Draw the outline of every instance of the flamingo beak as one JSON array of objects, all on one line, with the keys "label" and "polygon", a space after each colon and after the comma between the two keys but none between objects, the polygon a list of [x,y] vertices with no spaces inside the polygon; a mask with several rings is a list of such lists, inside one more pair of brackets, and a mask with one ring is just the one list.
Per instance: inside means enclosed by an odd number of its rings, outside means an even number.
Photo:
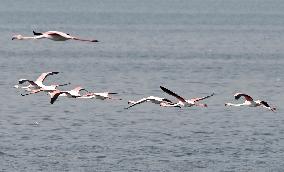
[{"label": "flamingo beak", "polygon": [[17,39],[14,37],[12,37],[12,40]]},{"label": "flamingo beak", "polygon": [[97,40],[93,40],[90,42],[100,42]]}]

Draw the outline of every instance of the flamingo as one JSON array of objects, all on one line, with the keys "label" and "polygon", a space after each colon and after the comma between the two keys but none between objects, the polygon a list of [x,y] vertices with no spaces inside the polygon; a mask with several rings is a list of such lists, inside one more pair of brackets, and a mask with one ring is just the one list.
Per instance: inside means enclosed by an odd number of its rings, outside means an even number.
[{"label": "flamingo", "polygon": [[43,82],[47,77],[48,76],[54,75],[60,73],[58,72],[44,72],[46,73],[42,73],[35,81],[27,79],[21,79],[17,82],[19,82],[19,84],[23,84],[27,82],[30,84],[27,86],[21,87],[18,85],[13,86],[16,88],[22,88],[26,90],[31,92],[27,94],[22,94],[22,96],[28,95],[30,94],[34,94],[43,91],[55,91],[57,87],[62,86],[68,85],[71,83],[63,84],[56,84],[50,85],[48,86],[43,84]]},{"label": "flamingo", "polygon": [[241,104],[225,103],[225,106],[243,106],[256,107],[260,106],[268,109],[274,112],[276,111],[276,109],[274,106],[273,108],[265,101],[258,100],[254,101],[252,97],[246,94],[242,93],[236,93],[234,96],[237,101],[240,97],[244,97],[245,98],[245,102]]},{"label": "flamingo", "polygon": [[161,89],[168,94],[173,96],[177,98],[179,101],[179,102],[175,104],[177,105],[186,107],[190,107],[196,105],[194,106],[207,107],[207,104],[201,104],[196,102],[198,102],[202,100],[206,99],[213,96],[215,94],[213,93],[210,95],[203,97],[199,98],[195,98],[189,99],[187,100],[180,96],[168,89],[162,86],[160,86]]},{"label": "flamingo", "polygon": [[57,87],[61,86],[65,86],[70,84],[72,83],[68,83],[64,84],[59,84],[55,85],[55,84],[48,86],[43,87],[38,89],[31,89],[30,88],[29,93],[23,94],[20,95],[25,96],[38,93],[42,91],[50,93],[48,92],[52,92],[57,90]]},{"label": "flamingo", "polygon": [[78,98],[88,99],[92,99],[94,98],[102,100],[108,99],[117,100],[123,100],[120,98],[115,98],[110,95],[114,95],[119,93],[109,92],[96,93],[94,92],[88,92],[88,93]]},{"label": "flamingo", "polygon": [[50,103],[52,104],[56,101],[59,96],[65,96],[69,98],[78,98],[82,96],[80,93],[80,91],[84,90],[88,92],[87,90],[80,86],[76,87],[74,89],[67,91],[63,91],[57,90],[49,92],[48,92],[51,97]]},{"label": "flamingo", "polygon": [[14,35],[12,38],[12,40],[16,39],[17,40],[37,39],[41,39],[46,38],[55,41],[60,41],[73,40],[83,41],[94,42],[98,42],[100,41],[96,40],[83,39],[75,37],[63,32],[57,31],[49,31],[41,33],[38,33],[34,31],[33,30],[34,36],[30,36]]},{"label": "flamingo", "polygon": [[132,104],[124,109],[128,109],[136,105],[146,102],[150,102],[156,104],[158,104],[163,107],[179,107],[179,108],[181,107],[177,104],[175,104],[171,101],[169,99],[152,96],[148,96],[150,97],[139,99],[141,100],[135,101],[130,100],[129,99],[128,104]]}]

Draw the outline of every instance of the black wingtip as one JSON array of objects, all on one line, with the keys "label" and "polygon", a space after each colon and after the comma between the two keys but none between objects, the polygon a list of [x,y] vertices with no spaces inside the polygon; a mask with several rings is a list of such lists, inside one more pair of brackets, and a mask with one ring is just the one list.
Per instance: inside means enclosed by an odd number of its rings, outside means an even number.
[{"label": "black wingtip", "polygon": [[238,95],[236,97],[235,95],[235,100],[237,100],[241,97]]},{"label": "black wingtip", "polygon": [[54,104],[54,103],[56,100],[58,96],[55,95],[55,96],[50,99],[50,104]]},{"label": "black wingtip", "polygon": [[169,103],[174,104],[172,101],[166,98],[164,98],[163,101],[165,101]]},{"label": "black wingtip", "polygon": [[159,87],[163,90],[167,90],[165,87],[161,86]]},{"label": "black wingtip", "polygon": [[18,81],[19,84],[23,84],[26,80],[24,79],[22,79]]},{"label": "black wingtip", "polygon": [[33,34],[36,35],[42,35],[42,33],[40,33],[33,31]]}]

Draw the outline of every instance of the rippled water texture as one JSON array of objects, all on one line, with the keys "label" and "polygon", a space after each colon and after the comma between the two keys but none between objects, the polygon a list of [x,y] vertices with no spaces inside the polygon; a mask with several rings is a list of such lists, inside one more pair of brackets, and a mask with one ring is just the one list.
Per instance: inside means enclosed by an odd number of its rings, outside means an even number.
[{"label": "rippled water texture", "polygon": [[[91,0],[87,1],[63,0],[59,1],[27,0],[3,0],[0,7],[0,101],[0,171],[123,171],[258,171],[272,171],[282,172],[284,168],[284,117],[283,113],[284,57],[284,2],[280,0],[150,0]],[[80,85],[92,91],[107,91],[118,92],[123,101],[77,100],[60,98],[54,105],[49,104],[49,97],[43,93],[25,97],[19,96],[22,92],[13,88],[20,78],[34,79],[41,73],[47,71],[58,71],[62,73],[47,78],[46,83],[60,83],[71,82],[72,85],[61,89],[67,89]],[[137,100],[143,97],[152,95],[174,99],[160,90],[159,85],[165,86],[188,98],[208,95],[214,92],[216,95],[204,102],[208,104],[208,108],[162,108],[149,102],[125,111],[128,99]],[[51,30],[60,30],[83,38],[98,39],[100,43],[91,43],[71,41],[57,42],[46,40],[12,41],[12,34],[32,35],[32,30],[40,32]],[[262,108],[251,108],[225,107],[224,102],[235,102],[233,95],[237,91],[244,92],[278,107],[277,114]]]}]

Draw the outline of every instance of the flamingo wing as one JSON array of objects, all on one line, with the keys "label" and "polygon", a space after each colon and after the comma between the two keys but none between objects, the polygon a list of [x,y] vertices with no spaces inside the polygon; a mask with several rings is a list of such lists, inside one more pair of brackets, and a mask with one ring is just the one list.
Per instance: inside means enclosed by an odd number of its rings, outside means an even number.
[{"label": "flamingo wing", "polygon": [[35,82],[27,79],[20,79],[19,82],[19,84],[23,84],[23,83],[27,82],[32,85],[34,86],[38,86]]},{"label": "flamingo wing", "polygon": [[136,105],[146,102],[148,99],[146,98],[142,98],[142,99],[137,101],[133,103],[129,106],[124,109],[128,109]]},{"label": "flamingo wing", "polygon": [[66,93],[67,92],[62,92],[58,90],[55,91],[50,93],[51,98],[50,103],[52,104],[56,101],[60,94]]},{"label": "flamingo wing", "polygon": [[172,101],[166,98],[163,98],[162,101],[166,103],[173,104],[174,104]]},{"label": "flamingo wing", "polygon": [[276,108],[274,106],[273,108],[265,101],[260,101],[260,105],[261,103],[264,107],[269,109],[274,112],[275,110],[276,112]]},{"label": "flamingo wing", "polygon": [[253,98],[250,96],[246,94],[242,93],[236,93],[234,96],[237,101],[241,96],[242,98],[242,95],[245,99],[245,100],[249,101],[253,101]]},{"label": "flamingo wing", "polygon": [[94,39],[84,39],[72,36],[70,34],[58,31],[49,31],[44,33],[42,33],[48,36],[50,36],[57,37],[55,36],[63,37],[67,39],[70,39],[82,41],[95,42],[99,42],[98,40]]},{"label": "flamingo wing", "polygon": [[37,79],[35,82],[41,82],[42,83],[45,79],[46,77],[52,75],[60,73],[58,72],[45,72],[47,73],[42,73]]},{"label": "flamingo wing", "polygon": [[203,100],[213,96],[214,94],[213,92],[212,94],[204,97],[198,98],[194,98],[190,100],[194,102],[195,102]]},{"label": "flamingo wing", "polygon": [[59,36],[71,39],[72,38],[74,37],[69,36],[71,35],[63,32],[57,31],[48,31],[44,33],[44,34],[52,36]]},{"label": "flamingo wing", "polygon": [[270,107],[268,103],[265,101],[261,101],[260,104],[264,105],[266,107]]},{"label": "flamingo wing", "polygon": [[74,98],[76,98],[76,96],[71,95],[69,92],[56,90],[57,91],[55,91],[51,93],[50,92],[51,98],[50,103],[53,104],[61,94],[65,94],[70,96]]},{"label": "flamingo wing", "polygon": [[32,90],[28,93],[26,94],[22,94],[20,95],[25,96],[38,93],[44,90],[40,89],[37,89],[36,90]]},{"label": "flamingo wing", "polygon": [[77,87],[76,87],[68,92],[70,93],[70,92],[74,93],[79,94],[80,91],[84,90],[88,92],[89,93],[91,93],[82,87],[80,86]]},{"label": "flamingo wing", "polygon": [[186,102],[184,98],[180,96],[168,89],[162,86],[160,86],[161,89],[168,94],[174,96],[175,97],[182,102]]}]

